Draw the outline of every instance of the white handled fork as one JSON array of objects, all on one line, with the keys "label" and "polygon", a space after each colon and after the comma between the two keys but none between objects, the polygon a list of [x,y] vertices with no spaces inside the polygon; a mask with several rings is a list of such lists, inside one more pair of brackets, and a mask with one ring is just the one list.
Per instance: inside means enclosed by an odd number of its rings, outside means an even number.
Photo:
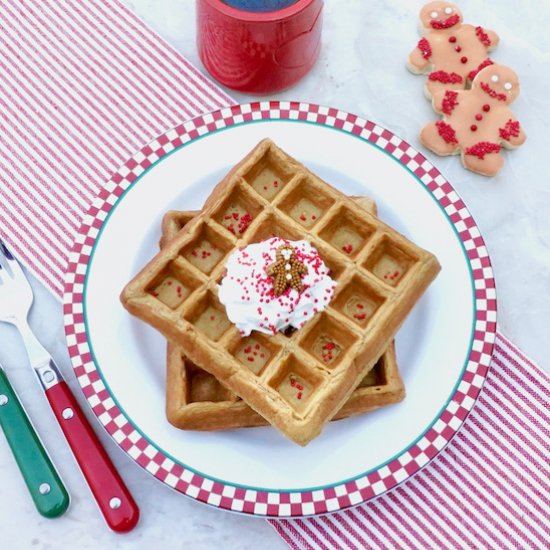
[{"label": "white handled fork", "polygon": [[27,317],[33,302],[33,293],[29,283],[19,263],[0,239],[0,320],[15,325],[22,337],[27,351],[30,363],[44,391],[48,401],[101,511],[110,528],[118,532],[127,532],[135,526],[139,518],[139,510],[134,500],[90,425],[52,358],[36,338],[28,324]]}]

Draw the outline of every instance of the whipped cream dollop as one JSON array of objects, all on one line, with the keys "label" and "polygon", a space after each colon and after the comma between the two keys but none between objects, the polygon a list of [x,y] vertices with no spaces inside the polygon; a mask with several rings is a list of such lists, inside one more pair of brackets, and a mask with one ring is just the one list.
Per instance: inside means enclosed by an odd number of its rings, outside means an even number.
[{"label": "whipped cream dollop", "polygon": [[[226,273],[218,288],[219,300],[225,307],[228,318],[235,324],[243,336],[247,336],[254,330],[270,334],[285,330],[289,327],[299,328],[316,314],[326,308],[333,296],[336,283],[329,275],[329,269],[323,261],[316,249],[307,241],[290,241],[275,237],[270,239],[235,250],[229,257],[226,264]],[[307,267],[307,272],[301,276],[302,288],[300,292],[290,286],[280,295],[276,295],[273,280],[267,273],[267,268],[276,261],[277,250],[283,245],[291,245],[295,250],[295,258]]]}]

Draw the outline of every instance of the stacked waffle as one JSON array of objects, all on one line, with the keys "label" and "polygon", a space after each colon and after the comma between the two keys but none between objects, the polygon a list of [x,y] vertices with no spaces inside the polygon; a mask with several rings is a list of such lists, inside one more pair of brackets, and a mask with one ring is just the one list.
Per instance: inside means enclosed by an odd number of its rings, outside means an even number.
[{"label": "stacked waffle", "polygon": [[[437,259],[376,218],[372,201],[361,204],[331,187],[269,140],[261,141],[214,189],[200,212],[170,212],[164,217],[161,250],[124,289],[121,299],[128,310],[161,331],[168,339],[167,411],[169,420],[179,428],[209,430],[270,424],[302,446],[318,435],[327,421],[363,412],[403,399],[404,391],[395,360],[393,337],[412,308],[439,270]],[[277,331],[255,330],[249,334],[233,324],[219,297],[220,282],[225,278],[227,261],[235,251],[272,239],[293,243],[306,241],[316,250],[328,268],[335,283],[326,307],[317,310],[294,330]]]}]

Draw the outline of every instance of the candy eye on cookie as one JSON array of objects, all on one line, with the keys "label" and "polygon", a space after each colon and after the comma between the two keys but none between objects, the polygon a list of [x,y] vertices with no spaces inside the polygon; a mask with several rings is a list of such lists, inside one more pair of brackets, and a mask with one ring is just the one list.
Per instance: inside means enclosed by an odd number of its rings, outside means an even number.
[{"label": "candy eye on cookie", "polygon": [[426,29],[443,30],[451,28],[455,26],[461,22],[461,15],[457,7],[447,2],[439,0],[430,3],[424,6],[421,11],[420,16],[422,23]]}]

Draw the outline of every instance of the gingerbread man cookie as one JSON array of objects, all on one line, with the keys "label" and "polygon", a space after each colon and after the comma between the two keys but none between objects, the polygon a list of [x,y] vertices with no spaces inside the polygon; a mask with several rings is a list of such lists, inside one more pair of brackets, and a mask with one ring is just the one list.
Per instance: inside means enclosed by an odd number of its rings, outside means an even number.
[{"label": "gingerbread man cookie", "polygon": [[409,56],[407,67],[415,74],[429,74],[425,87],[425,94],[430,99],[437,91],[449,89],[465,89],[481,69],[493,63],[488,57],[488,52],[493,50],[498,44],[499,38],[495,32],[463,23],[462,14],[455,4],[444,1],[435,1],[427,4],[421,9],[420,16],[423,37]]},{"label": "gingerbread man cookie", "polygon": [[307,267],[303,263],[296,259],[296,250],[290,245],[282,245],[277,249],[276,256],[276,261],[268,266],[266,270],[267,274],[272,277],[274,284],[274,292],[276,296],[280,296],[289,287],[293,288],[299,292],[303,291],[303,285],[301,280],[302,276],[308,273]]},{"label": "gingerbread man cookie", "polygon": [[439,155],[461,154],[462,162],[465,168],[483,175],[495,175],[503,165],[504,160],[501,154],[501,148],[512,149],[521,145],[527,138],[518,121],[508,107],[519,95],[520,88],[517,75],[507,66],[494,64],[481,70],[473,80],[471,89],[459,91],[448,90],[435,93],[432,100],[433,109],[443,115],[443,119],[425,126],[421,131],[420,138],[422,144]]}]

